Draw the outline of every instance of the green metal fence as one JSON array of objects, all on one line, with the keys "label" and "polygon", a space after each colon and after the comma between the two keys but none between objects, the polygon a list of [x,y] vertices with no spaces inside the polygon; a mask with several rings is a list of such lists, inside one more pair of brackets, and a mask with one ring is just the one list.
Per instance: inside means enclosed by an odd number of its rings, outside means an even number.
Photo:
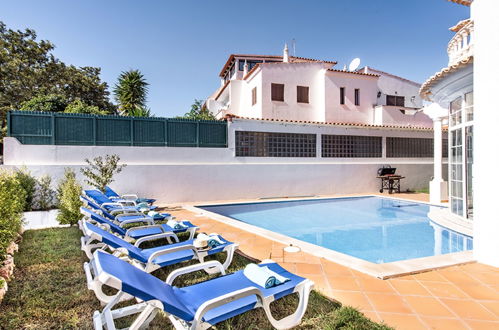
[{"label": "green metal fence", "polygon": [[223,121],[205,121],[169,118],[145,117],[102,116],[77,114],[21,111],[9,111],[7,117],[8,136],[14,137],[24,144],[48,145],[46,144],[66,145],[141,146],[201,147],[227,147],[227,123]]}]

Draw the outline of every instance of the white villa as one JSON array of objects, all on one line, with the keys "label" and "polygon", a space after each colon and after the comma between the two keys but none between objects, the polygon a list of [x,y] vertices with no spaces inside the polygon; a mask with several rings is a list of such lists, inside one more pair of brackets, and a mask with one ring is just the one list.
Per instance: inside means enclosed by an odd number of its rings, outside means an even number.
[{"label": "white villa", "polygon": [[[428,79],[422,86],[420,92],[421,97],[433,103],[423,110],[434,120],[434,177],[430,184],[430,199],[434,204],[449,199],[449,209],[429,215],[437,222],[446,222],[452,226],[465,227],[473,230],[475,259],[499,267],[499,213],[497,207],[498,170],[499,154],[494,146],[499,140],[498,126],[497,95],[499,88],[499,71],[497,63],[499,56],[499,22],[498,18],[499,4],[496,0],[449,0],[471,8],[470,18],[459,22],[449,29],[455,33],[448,44],[447,50],[449,59],[447,66]],[[442,179],[441,135],[443,126],[449,129],[449,156],[448,173],[449,183]]]},{"label": "white villa", "polygon": [[423,105],[419,92],[420,84],[367,66],[353,71],[334,69],[337,62],[290,56],[286,45],[282,56],[252,55],[234,54],[230,56],[220,72],[221,87],[206,100],[207,108],[219,118],[229,115],[246,118],[337,123],[350,123],[372,125],[393,125],[411,127],[432,127],[432,120],[419,110]]}]

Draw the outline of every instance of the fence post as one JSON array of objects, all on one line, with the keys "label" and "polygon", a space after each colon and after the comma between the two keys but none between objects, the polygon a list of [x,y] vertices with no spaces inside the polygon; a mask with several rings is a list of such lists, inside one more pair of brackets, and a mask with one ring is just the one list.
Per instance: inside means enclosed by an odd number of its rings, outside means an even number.
[{"label": "fence post", "polygon": [[7,136],[11,136],[11,111],[7,111]]},{"label": "fence post", "polygon": [[92,125],[93,133],[92,131],[93,139],[93,143],[94,147],[96,145],[97,137],[97,117],[95,114],[92,119]]},{"label": "fence post", "polygon": [[134,146],[134,117],[131,117],[130,120],[130,145],[133,146]]},{"label": "fence post", "polygon": [[200,122],[198,119],[196,127],[196,146],[199,147],[200,147]]},{"label": "fence post", "polygon": [[164,142],[166,147],[168,144],[168,131],[167,133],[168,125],[168,120],[166,117],[163,122],[164,122]]},{"label": "fence post", "polygon": [[51,116],[51,133],[52,131],[51,138],[51,144],[54,145],[55,145],[55,140],[56,142],[55,135],[55,113],[52,113]]}]

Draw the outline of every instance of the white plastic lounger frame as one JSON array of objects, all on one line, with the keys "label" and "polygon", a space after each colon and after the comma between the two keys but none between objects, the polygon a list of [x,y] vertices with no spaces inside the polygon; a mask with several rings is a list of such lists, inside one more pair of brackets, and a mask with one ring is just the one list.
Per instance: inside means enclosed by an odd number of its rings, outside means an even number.
[{"label": "white plastic lounger frame", "polygon": [[[310,292],[315,284],[307,278],[294,287],[293,293],[297,293],[299,297],[299,303],[297,308],[294,313],[280,320],[276,320],[272,315],[270,309],[270,303],[275,300],[273,296],[265,297],[257,287],[249,287],[229,293],[207,301],[200,306],[196,312],[194,320],[187,322],[176,317],[170,314],[167,314],[170,320],[176,329],[203,330],[209,328],[214,325],[203,321],[203,316],[209,311],[224,304],[253,295],[258,299],[254,309],[259,307],[263,308],[268,319],[274,328],[279,329],[289,329],[299,324],[307,308]],[[95,311],[93,317],[94,329],[99,330],[105,328],[109,330],[116,330],[114,320],[120,318],[131,315],[140,313],[128,329],[133,330],[141,328],[147,328],[148,324],[152,321],[159,310],[164,311],[162,303],[157,300],[152,300],[139,303],[134,305],[113,310],[113,308],[118,302],[122,301],[127,294],[121,290],[121,284],[120,280],[107,274],[102,274],[106,285],[112,286],[120,291],[105,307],[101,313]],[[217,261],[210,261],[186,267],[173,271],[167,278],[166,283],[171,285],[175,278],[181,275],[201,270],[217,268],[222,275],[226,275],[223,266]],[[104,285],[99,275],[93,281],[93,287]],[[266,259],[265,263],[274,262]]]},{"label": "white plastic lounger frame", "polygon": [[[85,225],[86,219],[79,220],[79,226],[84,235],[80,238],[81,244],[81,250],[84,251],[89,259],[93,259],[93,252],[97,249],[105,250],[108,249],[112,252],[119,250],[119,255],[128,255],[127,250],[122,248],[115,249],[102,242],[102,238],[98,235],[87,229]],[[166,238],[169,244],[178,243],[179,241],[175,233],[166,231],[162,233],[146,236],[136,240],[134,244],[137,248],[141,244],[147,241],[158,240],[156,239]],[[146,228],[153,228],[158,227],[162,229],[161,225],[154,225],[150,226],[143,226],[130,228],[127,232],[127,236],[122,239],[128,242],[133,241],[128,235],[138,230]],[[108,226],[98,223],[93,223],[97,226],[107,231],[110,230]],[[157,254],[153,254],[154,258],[158,256]],[[158,255],[167,254],[165,252]],[[160,268],[158,267],[150,271]],[[144,264],[144,269],[147,267]],[[148,258],[152,261],[154,259]],[[161,250],[161,252],[166,250]]]}]

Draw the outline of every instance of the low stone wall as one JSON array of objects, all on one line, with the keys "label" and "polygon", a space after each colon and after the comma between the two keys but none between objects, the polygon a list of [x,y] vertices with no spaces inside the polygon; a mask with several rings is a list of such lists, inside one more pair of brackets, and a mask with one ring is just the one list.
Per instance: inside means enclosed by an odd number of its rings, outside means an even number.
[{"label": "low stone wall", "polygon": [[[7,283],[12,277],[15,265],[14,262],[14,253],[18,251],[18,244],[13,241],[7,249],[7,256],[4,261],[0,263],[0,304],[3,299],[8,289],[8,285]],[[21,237],[19,234],[18,241]]]}]

